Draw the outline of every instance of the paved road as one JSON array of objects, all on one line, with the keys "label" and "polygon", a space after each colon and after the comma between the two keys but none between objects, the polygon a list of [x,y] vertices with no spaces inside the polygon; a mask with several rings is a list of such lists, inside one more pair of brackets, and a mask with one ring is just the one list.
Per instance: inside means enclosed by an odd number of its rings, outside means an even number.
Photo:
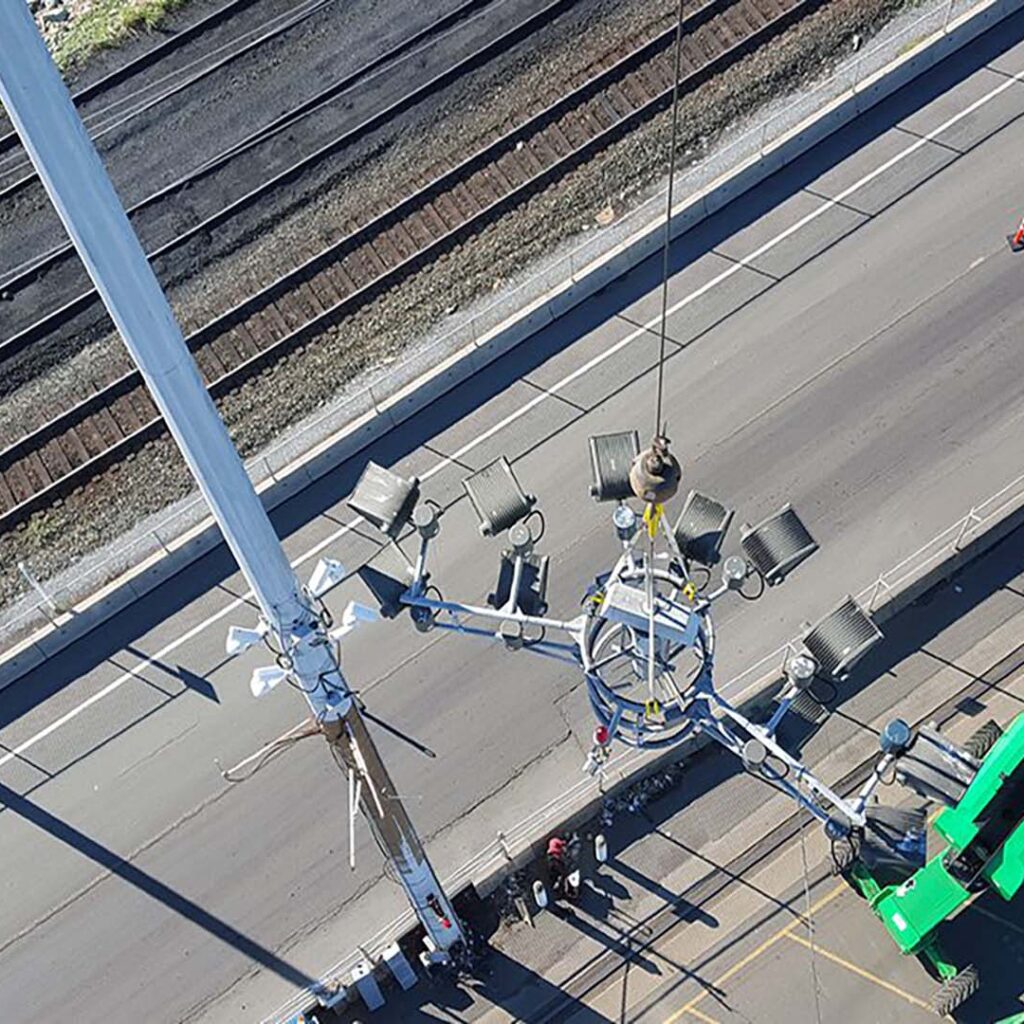
[{"label": "paved road", "polygon": [[[855,592],[1019,471],[1020,263],[1005,248],[1019,182],[1024,85],[1006,76],[1024,71],[1024,47],[1001,51],[1022,33],[1019,21],[973,49],[973,60],[941,73],[722,215],[676,248],[665,406],[691,484],[732,501],[751,522],[791,498],[822,543],[822,551],[780,591],[720,618],[722,673],[729,674],[775,646],[849,590]],[[77,1020],[183,1019],[250,1020],[391,916],[401,901],[364,834],[354,875],[343,867],[342,789],[320,744],[305,742],[237,788],[223,785],[213,759],[230,765],[302,718],[302,701],[287,690],[255,703],[244,684],[257,655],[226,665],[222,654],[226,625],[253,620],[241,583],[221,550],[0,697],[0,742],[19,756],[0,755],[0,832],[5,868],[0,896],[0,1002],[9,1021],[28,1021],[74,1005]],[[435,575],[446,591],[477,598],[491,587],[500,543],[481,541],[459,490],[460,476],[504,452],[548,513],[553,608],[567,610],[615,550],[604,510],[587,499],[587,434],[650,424],[657,299],[654,267],[644,267],[372,451],[373,458],[427,477],[426,493],[452,506],[445,517]],[[589,732],[573,674],[481,645],[432,637],[397,624],[364,630],[345,647],[344,666],[375,712],[415,734],[439,753],[430,763],[385,735],[382,741],[398,783],[443,870],[459,863],[502,824],[569,784],[582,759],[574,732]],[[361,467],[347,466],[282,510],[277,522],[294,559],[319,544],[351,565],[377,555],[377,541],[347,524],[343,498]],[[928,142],[919,138],[990,92],[992,98]],[[358,590],[353,582],[331,597],[336,611]]]}]

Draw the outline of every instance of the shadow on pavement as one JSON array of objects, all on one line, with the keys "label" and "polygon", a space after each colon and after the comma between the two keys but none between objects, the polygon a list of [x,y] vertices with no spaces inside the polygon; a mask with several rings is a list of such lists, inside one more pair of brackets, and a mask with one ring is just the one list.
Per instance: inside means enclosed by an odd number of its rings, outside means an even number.
[{"label": "shadow on pavement", "polygon": [[168,910],[185,918],[214,937],[233,948],[245,957],[298,988],[310,987],[316,982],[299,969],[191,900],[27,798],[19,795],[5,785],[0,784],[0,807],[19,816],[57,840],[75,849],[89,860],[165,906]]}]

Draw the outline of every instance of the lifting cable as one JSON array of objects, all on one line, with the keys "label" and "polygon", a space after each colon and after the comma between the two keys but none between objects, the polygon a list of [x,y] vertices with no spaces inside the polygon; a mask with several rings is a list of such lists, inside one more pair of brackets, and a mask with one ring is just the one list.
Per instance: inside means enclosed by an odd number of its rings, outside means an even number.
[{"label": "lifting cable", "polygon": [[672,97],[672,113],[669,172],[667,191],[662,262],[662,285],[660,338],[657,383],[656,414],[654,429],[654,437],[664,432],[662,417],[664,365],[665,361],[671,232],[671,228],[676,160],[678,123],[679,88],[682,49],[684,0],[678,0]]}]

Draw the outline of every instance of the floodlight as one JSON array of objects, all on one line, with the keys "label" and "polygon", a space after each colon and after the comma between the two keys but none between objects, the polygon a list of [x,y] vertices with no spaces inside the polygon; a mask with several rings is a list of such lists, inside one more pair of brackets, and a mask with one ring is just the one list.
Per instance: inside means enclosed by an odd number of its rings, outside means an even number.
[{"label": "floodlight", "polygon": [[803,643],[825,674],[839,679],[845,678],[860,659],[883,638],[882,632],[851,596],[847,596],[841,603],[812,627],[803,639]]},{"label": "floodlight", "polygon": [[250,681],[250,689],[253,696],[258,698],[267,694],[288,676],[288,671],[277,666],[264,666],[253,671]]},{"label": "floodlight", "polygon": [[799,691],[806,690],[812,683],[817,670],[817,666],[813,658],[805,654],[798,654],[789,660],[786,666],[786,676],[795,689]]},{"label": "floodlight", "polygon": [[631,541],[637,530],[637,516],[633,509],[625,505],[620,505],[613,511],[613,523],[620,541],[627,543]]},{"label": "floodlight", "polygon": [[415,477],[407,480],[371,461],[367,463],[354,491],[346,502],[350,508],[392,539],[396,539],[410,519],[419,497],[419,480]]},{"label": "floodlight", "polygon": [[779,512],[767,518],[754,527],[745,527],[742,533],[741,542],[743,549],[749,560],[770,586],[780,583],[791,570],[817,550],[818,546],[797,514],[787,503]]},{"label": "floodlight", "polygon": [[362,622],[376,622],[382,617],[377,609],[350,600],[343,613],[341,625],[329,634],[332,640],[338,641],[351,632]]},{"label": "floodlight", "polygon": [[897,776],[900,782],[926,799],[939,801],[951,807],[958,804],[977,774],[978,764],[968,753],[945,737],[935,728],[924,726],[917,730],[912,740],[896,761]]},{"label": "floodlight", "polygon": [[714,499],[691,489],[674,528],[675,539],[683,555],[687,560],[706,565],[714,565],[718,560],[721,546],[735,513]]},{"label": "floodlight", "polygon": [[262,642],[268,631],[266,624],[261,622],[256,628],[249,628],[238,626],[231,626],[228,632],[225,645],[226,653],[230,656],[237,655]]},{"label": "floodlight", "polygon": [[741,589],[748,575],[748,565],[742,557],[734,555],[725,559],[722,570],[722,582],[729,590],[736,590]]},{"label": "floodlight", "polygon": [[321,598],[344,579],[346,572],[344,565],[338,560],[324,558],[318,561],[309,580],[307,588],[310,594],[316,598]]},{"label": "floodlight", "polygon": [[640,451],[639,436],[636,430],[617,433],[591,436],[589,442],[593,482],[590,487],[591,496],[598,502],[627,499],[634,496],[629,476],[632,465]]},{"label": "floodlight", "polygon": [[532,512],[536,502],[536,497],[524,493],[507,459],[503,456],[463,481],[464,488],[480,521],[480,531],[485,536],[494,536],[503,532],[524,519]]}]

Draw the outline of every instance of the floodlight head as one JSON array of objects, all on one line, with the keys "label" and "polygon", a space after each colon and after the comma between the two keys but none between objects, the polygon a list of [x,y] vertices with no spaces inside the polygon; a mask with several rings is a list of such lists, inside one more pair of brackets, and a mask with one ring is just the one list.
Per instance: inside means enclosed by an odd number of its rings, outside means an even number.
[{"label": "floodlight head", "polygon": [[817,662],[824,673],[838,679],[848,676],[854,665],[873,647],[882,639],[883,633],[852,597],[847,596],[840,604],[815,624],[803,638],[804,645]]},{"label": "floodlight head", "polygon": [[775,585],[783,581],[787,574],[818,549],[818,545],[791,506],[787,503],[780,511],[753,527],[745,527],[742,532],[741,543],[746,556],[768,585]]},{"label": "floodlight head", "polygon": [[674,528],[675,538],[681,552],[687,560],[710,566],[716,564],[719,559],[721,546],[735,513],[714,499],[691,489]]},{"label": "floodlight head", "polygon": [[231,626],[228,632],[225,645],[226,653],[230,656],[235,656],[262,642],[268,631],[266,624],[261,622],[256,628],[249,628],[238,626]]},{"label": "floodlight head", "polygon": [[722,568],[722,582],[729,590],[738,590],[743,586],[749,571],[746,561],[741,556],[733,555],[726,559]]},{"label": "floodlight head", "polygon": [[597,502],[624,500],[634,495],[630,480],[630,470],[640,451],[638,434],[636,430],[618,433],[590,436],[589,441],[590,455],[593,481],[590,487],[590,493]]},{"label": "floodlight head", "polygon": [[637,516],[633,509],[626,505],[618,505],[613,514],[613,521],[618,537],[622,542],[627,543],[631,541],[637,530]]},{"label": "floodlight head", "polygon": [[310,578],[307,588],[310,594],[316,598],[321,598],[345,578],[345,567],[340,561],[325,558],[318,561]]},{"label": "floodlight head", "polygon": [[419,498],[419,480],[415,477],[407,480],[371,461],[366,466],[352,494],[347,501],[349,507],[390,538],[396,539],[409,521]]},{"label": "floodlight head", "polygon": [[814,659],[806,654],[799,654],[789,659],[786,668],[786,675],[792,685],[799,691],[807,689],[813,681],[817,670],[817,665]]},{"label": "floodlight head", "polygon": [[480,531],[485,536],[496,536],[529,516],[536,503],[536,498],[523,491],[507,459],[503,456],[464,480],[463,485],[480,522]]},{"label": "floodlight head", "polygon": [[264,666],[254,670],[250,680],[250,690],[253,696],[258,698],[264,696],[272,690],[287,677],[288,671],[277,666]]},{"label": "floodlight head", "polygon": [[381,616],[380,612],[374,608],[354,601],[350,601],[343,612],[340,626],[329,633],[331,639],[337,641],[352,632],[360,623],[380,621]]}]

